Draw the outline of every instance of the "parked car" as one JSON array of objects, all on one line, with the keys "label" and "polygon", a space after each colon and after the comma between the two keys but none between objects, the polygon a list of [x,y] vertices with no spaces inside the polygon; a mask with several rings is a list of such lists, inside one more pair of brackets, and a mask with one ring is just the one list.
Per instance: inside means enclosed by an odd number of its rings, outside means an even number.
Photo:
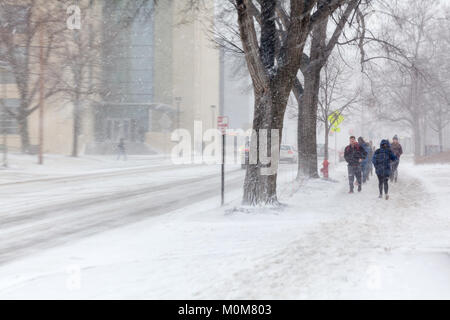
[{"label": "parked car", "polygon": [[281,145],[280,148],[280,162],[282,161],[286,161],[292,163],[296,163],[298,160],[298,156],[297,152],[293,146],[291,145]]},{"label": "parked car", "polygon": [[246,169],[246,168],[249,163],[249,153],[250,145],[249,138],[246,138],[245,144],[244,145],[240,147],[240,153],[241,165],[241,169]]}]

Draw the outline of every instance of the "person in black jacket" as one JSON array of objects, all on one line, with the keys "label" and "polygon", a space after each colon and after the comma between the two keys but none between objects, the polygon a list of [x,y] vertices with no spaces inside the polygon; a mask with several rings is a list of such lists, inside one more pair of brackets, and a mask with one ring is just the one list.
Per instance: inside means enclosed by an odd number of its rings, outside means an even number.
[{"label": "person in black jacket", "polygon": [[380,149],[376,150],[373,156],[372,161],[375,167],[379,182],[379,198],[382,198],[383,194],[383,186],[384,188],[385,196],[387,201],[389,199],[388,190],[388,181],[391,174],[391,165],[393,161],[394,163],[398,159],[391,149],[390,144],[388,140],[382,140],[380,144]]},{"label": "person in black jacket", "polygon": [[361,163],[367,156],[367,152],[356,142],[356,138],[352,135],[350,138],[350,144],[345,148],[344,157],[348,165],[348,169],[349,183],[350,189],[349,193],[353,193],[354,187],[354,180],[356,176],[358,187],[358,192],[360,192],[362,188],[361,169]]},{"label": "person in black jacket", "polygon": [[374,153],[376,150],[375,145],[374,147],[372,139],[369,143],[370,149],[368,156],[369,162],[369,170],[370,176],[373,176],[373,163],[371,161],[372,158]]},{"label": "person in black jacket", "polygon": [[125,140],[122,138],[121,137],[119,144],[117,146],[117,160],[121,160],[120,159],[122,155],[125,162],[127,159],[126,149],[125,144]]}]

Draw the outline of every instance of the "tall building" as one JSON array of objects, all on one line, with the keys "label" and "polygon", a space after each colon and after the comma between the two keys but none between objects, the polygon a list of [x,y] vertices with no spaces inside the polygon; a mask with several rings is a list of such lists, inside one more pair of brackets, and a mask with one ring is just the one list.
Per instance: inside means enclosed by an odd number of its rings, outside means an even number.
[{"label": "tall building", "polygon": [[146,153],[150,151],[145,142],[145,135],[151,128],[151,113],[154,106],[154,39],[154,25],[153,6],[150,0],[147,5],[128,27],[117,30],[118,18],[120,20],[122,7],[113,2],[104,1],[101,9],[102,13],[102,22],[100,30],[103,45],[100,52],[101,73],[99,102],[92,105],[92,116],[94,120],[94,140],[89,145],[87,152],[92,153],[105,153],[113,151],[114,144],[120,139],[125,139],[134,152]]},{"label": "tall building", "polygon": [[[96,95],[82,101],[82,125],[80,137],[80,151],[92,154],[105,154],[113,152],[119,139],[125,139],[131,153],[169,152],[175,143],[171,141],[171,132],[178,127],[193,131],[195,121],[201,121],[204,130],[216,126],[216,118],[219,113],[220,68],[219,53],[209,37],[208,31],[214,20],[213,0],[205,1],[206,6],[199,12],[186,13],[184,9],[187,2],[170,0],[158,1],[156,7],[151,0],[131,22],[119,30],[113,27],[122,10],[132,11],[133,1],[103,1],[95,2],[93,13],[84,19],[78,34],[82,37],[100,39],[103,44],[94,67],[90,66],[89,72],[94,74],[89,81],[98,82],[97,86],[100,90]],[[44,152],[70,154],[73,132],[73,104],[61,95],[56,95],[45,101],[45,127]],[[13,106],[18,100],[17,86],[0,61],[0,83],[8,94],[7,98],[17,100],[5,101]],[[20,147],[20,139],[17,133],[17,122],[3,114],[4,123],[8,123],[8,145]],[[38,142],[38,116],[35,110],[27,119],[31,144],[35,146]],[[61,56],[50,59],[48,63],[54,66],[60,63]],[[0,100],[3,93],[0,87]]]},{"label": "tall building", "polygon": [[[94,106],[95,126],[95,148],[91,148],[90,152],[105,152],[112,144],[120,138],[126,139],[136,152],[169,152],[174,143],[170,140],[172,131],[179,127],[193,132],[194,121],[202,121],[204,129],[214,127],[219,103],[219,55],[208,35],[208,25],[203,22],[213,18],[214,13],[212,4],[199,13],[189,14],[183,11],[185,3],[181,1],[160,1],[154,8],[151,1],[142,14],[136,18],[130,26],[125,29],[104,48],[102,53],[104,94],[99,105]],[[105,2],[103,9],[103,35],[108,38],[112,37],[107,25],[114,25],[116,7]]]}]

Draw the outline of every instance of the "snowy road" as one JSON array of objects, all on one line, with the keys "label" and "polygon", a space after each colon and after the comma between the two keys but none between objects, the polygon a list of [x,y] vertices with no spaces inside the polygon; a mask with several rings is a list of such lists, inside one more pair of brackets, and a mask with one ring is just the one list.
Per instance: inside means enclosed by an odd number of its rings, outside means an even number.
[{"label": "snowy road", "polygon": [[[0,192],[2,212],[0,216],[0,265],[19,257],[97,233],[171,211],[182,207],[217,195],[220,189],[218,167],[175,165],[167,166],[128,168],[105,172],[98,172],[62,177],[44,178],[0,184]],[[227,190],[242,186],[243,170],[234,168],[227,173]]]}]

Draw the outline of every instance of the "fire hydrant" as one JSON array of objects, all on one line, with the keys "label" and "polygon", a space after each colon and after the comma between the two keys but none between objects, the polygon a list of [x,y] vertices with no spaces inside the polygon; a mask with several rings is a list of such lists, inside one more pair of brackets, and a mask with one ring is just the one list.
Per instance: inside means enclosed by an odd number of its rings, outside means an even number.
[{"label": "fire hydrant", "polygon": [[328,168],[329,164],[328,160],[325,159],[323,162],[323,167],[319,170],[323,173],[323,177],[326,179],[328,179],[329,175],[328,174]]}]

